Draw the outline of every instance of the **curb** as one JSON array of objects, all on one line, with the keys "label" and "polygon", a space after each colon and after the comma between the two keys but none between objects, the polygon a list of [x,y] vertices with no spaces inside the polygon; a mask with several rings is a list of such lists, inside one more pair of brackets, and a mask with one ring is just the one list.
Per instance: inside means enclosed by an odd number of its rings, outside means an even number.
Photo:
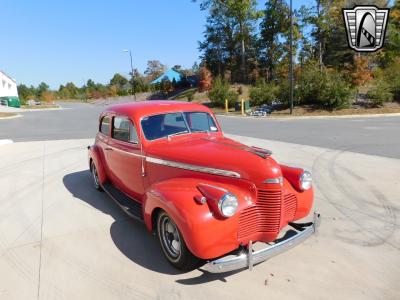
[{"label": "curb", "polygon": [[3,120],[12,119],[23,117],[22,116],[21,114],[17,114],[13,116],[4,117],[0,117],[0,121],[1,120],[5,119]]},{"label": "curb", "polygon": [[9,139],[4,139],[0,140],[0,146],[3,145],[12,144],[13,142],[13,140]]},{"label": "curb", "polygon": [[56,108],[52,108],[34,109],[24,108],[20,110],[22,111],[18,111],[22,113],[24,112],[28,112],[43,111],[49,111],[64,110],[69,108],[57,107]]},{"label": "curb", "polygon": [[364,118],[385,117],[400,117],[400,113],[374,114],[363,114],[341,115],[332,115],[310,116],[299,116],[277,117],[272,117],[268,116],[264,117],[246,116],[228,115],[224,114],[220,113],[222,114],[215,114],[218,116],[234,118],[252,119],[259,120],[280,120],[278,121],[287,120],[292,120],[315,119],[333,119],[356,118]]}]

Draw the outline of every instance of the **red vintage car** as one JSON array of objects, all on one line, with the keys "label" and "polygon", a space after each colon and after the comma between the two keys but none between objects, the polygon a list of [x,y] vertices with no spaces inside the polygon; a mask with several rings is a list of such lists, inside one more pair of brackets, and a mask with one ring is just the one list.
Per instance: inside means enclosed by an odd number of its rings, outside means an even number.
[{"label": "red vintage car", "polygon": [[[308,171],[278,164],[271,156],[271,152],[260,148],[247,146],[225,137],[213,113],[205,106],[191,103],[170,101],[145,101],[111,106],[100,115],[98,131],[94,145],[89,147],[89,163],[95,188],[106,192],[129,215],[144,222],[148,230],[157,234],[163,252],[167,260],[176,268],[188,270],[198,265],[199,261],[206,262],[202,268],[210,272],[224,272],[252,266],[296,245],[315,233],[319,223],[320,215],[315,213],[313,223],[292,223],[309,215],[313,202],[312,176]],[[290,237],[276,240],[283,229],[290,226],[293,230]],[[253,246],[257,242],[267,243],[262,249],[255,250]]]}]

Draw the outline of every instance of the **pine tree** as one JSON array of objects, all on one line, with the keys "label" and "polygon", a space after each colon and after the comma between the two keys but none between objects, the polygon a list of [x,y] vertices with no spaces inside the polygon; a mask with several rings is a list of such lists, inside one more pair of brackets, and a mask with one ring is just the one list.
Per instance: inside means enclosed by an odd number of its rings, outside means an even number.
[{"label": "pine tree", "polygon": [[238,74],[237,79],[243,82],[247,82],[248,64],[249,56],[247,52],[252,48],[255,28],[254,27],[255,22],[261,15],[256,8],[256,0],[227,0],[223,1],[217,0],[203,0],[200,5],[202,10],[208,10],[209,14],[207,21],[204,40],[200,45],[200,49],[203,53],[203,60],[215,75],[222,75],[227,70],[234,74]]},{"label": "pine tree", "polygon": [[266,2],[266,6],[263,19],[260,26],[261,37],[260,38],[261,61],[264,68],[267,81],[273,80],[275,77],[275,70],[278,63],[282,58],[284,53],[284,46],[283,35],[289,28],[289,8],[284,0],[272,0]]}]

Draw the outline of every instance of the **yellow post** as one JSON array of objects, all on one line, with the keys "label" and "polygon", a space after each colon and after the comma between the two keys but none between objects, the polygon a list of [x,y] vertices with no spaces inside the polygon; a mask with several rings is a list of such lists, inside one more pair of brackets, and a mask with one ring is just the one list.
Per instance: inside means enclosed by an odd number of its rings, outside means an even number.
[{"label": "yellow post", "polygon": [[244,103],[244,99],[242,97],[241,102],[241,110],[243,117],[245,114]]},{"label": "yellow post", "polygon": [[225,99],[225,111],[227,115],[228,113],[228,99]]}]

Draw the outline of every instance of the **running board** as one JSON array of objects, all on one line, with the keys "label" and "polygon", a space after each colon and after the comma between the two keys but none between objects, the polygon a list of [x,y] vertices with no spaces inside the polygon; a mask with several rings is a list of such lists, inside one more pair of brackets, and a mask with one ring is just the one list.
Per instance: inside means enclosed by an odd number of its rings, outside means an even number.
[{"label": "running board", "polygon": [[142,206],[138,201],[130,197],[110,183],[106,183],[102,185],[102,186],[104,190],[129,216],[138,220],[143,221],[143,217]]}]

